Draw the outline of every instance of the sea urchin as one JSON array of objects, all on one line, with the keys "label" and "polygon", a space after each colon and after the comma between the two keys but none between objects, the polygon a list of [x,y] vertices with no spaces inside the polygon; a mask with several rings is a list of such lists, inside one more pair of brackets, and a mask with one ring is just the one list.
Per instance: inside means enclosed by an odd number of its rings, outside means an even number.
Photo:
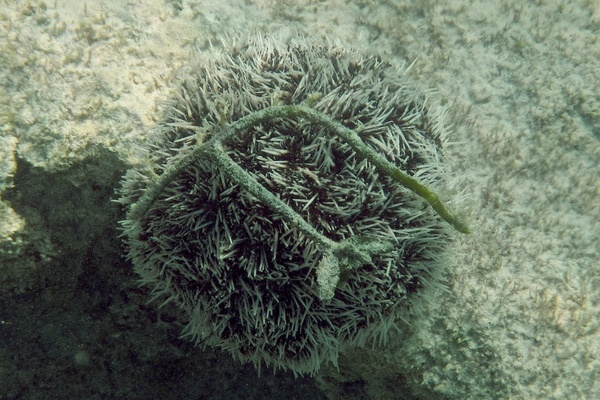
[{"label": "sea urchin", "polygon": [[443,174],[439,152],[445,138],[440,120],[424,106],[424,98],[406,84],[405,70],[374,57],[366,57],[332,46],[320,46],[298,37],[284,43],[272,38],[258,37],[200,62],[182,83],[162,122],[156,139],[149,145],[147,161],[125,174],[120,201],[129,208],[123,224],[132,263],[145,284],[152,285],[154,295],[177,303],[190,315],[185,333],[199,342],[224,349],[240,360],[289,369],[299,374],[316,372],[323,361],[336,361],[342,346],[384,340],[400,310],[406,309],[414,296],[427,282],[436,280],[449,230],[443,218],[463,233],[469,229],[448,212],[428,186],[437,184]]}]

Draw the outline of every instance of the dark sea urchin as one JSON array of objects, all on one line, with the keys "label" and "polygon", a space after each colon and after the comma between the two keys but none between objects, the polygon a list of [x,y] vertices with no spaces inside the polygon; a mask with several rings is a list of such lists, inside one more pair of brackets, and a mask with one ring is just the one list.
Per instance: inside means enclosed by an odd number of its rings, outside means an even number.
[{"label": "dark sea urchin", "polygon": [[159,127],[157,138],[148,147],[147,161],[125,174],[120,200],[129,208],[122,226],[127,237],[128,255],[144,283],[153,287],[153,294],[179,304],[190,316],[185,333],[199,342],[224,349],[238,359],[288,369],[300,374],[316,372],[323,361],[335,362],[342,347],[384,341],[398,315],[425,284],[437,280],[450,225],[465,233],[469,229],[448,212],[436,195],[427,188],[441,179],[443,170],[439,154],[445,133],[438,117],[424,106],[424,97],[406,84],[405,70],[374,57],[364,57],[334,46],[320,46],[297,37],[285,43],[270,38],[258,37],[199,63],[180,87]]}]

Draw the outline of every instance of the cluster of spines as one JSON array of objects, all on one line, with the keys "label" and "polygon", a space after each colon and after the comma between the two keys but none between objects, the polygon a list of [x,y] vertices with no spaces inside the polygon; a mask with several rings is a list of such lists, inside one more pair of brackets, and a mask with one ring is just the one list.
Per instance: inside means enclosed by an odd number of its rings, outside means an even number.
[{"label": "cluster of spines", "polygon": [[[342,238],[364,233],[398,241],[396,252],[377,261],[378,270],[366,271],[342,289],[330,305],[318,306],[314,293],[314,283],[308,278],[291,281],[290,272],[299,271],[307,278],[320,255],[314,245],[284,221],[276,221],[253,208],[252,199],[237,190],[225,177],[209,165],[200,163],[190,166],[186,173],[196,177],[191,187],[189,177],[166,186],[145,221],[157,218],[152,222],[127,221],[125,225],[133,234],[130,254],[146,282],[155,285],[155,296],[165,295],[185,306],[192,318],[186,332],[197,339],[228,350],[241,359],[268,363],[300,373],[316,371],[323,360],[335,361],[342,345],[346,343],[362,344],[368,340],[383,341],[394,324],[393,310],[409,291],[401,280],[424,280],[437,266],[436,254],[442,246],[439,241],[445,234],[429,211],[414,201],[404,200],[406,191],[376,173],[370,163],[356,157],[335,138],[310,126],[300,153],[308,153],[310,157],[290,175],[287,144],[290,133],[304,130],[294,121],[278,121],[278,125],[258,127],[250,135],[247,150],[232,147],[231,152],[239,161],[260,164],[266,173],[254,173],[264,186],[279,190],[287,186],[289,204],[330,235]],[[412,172],[427,180],[439,175],[435,143],[442,139],[421,129],[426,112],[400,79],[386,77],[389,67],[377,59],[345,58],[345,53],[335,50],[302,46],[276,47],[271,40],[258,39],[265,42],[253,55],[248,48],[201,67],[195,78],[185,82],[163,127],[162,139],[154,144],[152,162],[157,167],[152,173],[141,171],[130,175],[127,204],[134,204],[143,185],[130,182],[148,182],[181,160],[198,141],[216,134],[219,126],[255,110],[284,101],[303,102],[314,92],[324,94],[312,105],[357,131],[368,144],[399,165],[415,167]],[[259,254],[240,256],[242,243],[230,226],[233,210],[214,205],[216,211],[208,212],[198,200],[204,198],[207,204],[235,195],[237,201],[250,211],[248,220],[233,222],[246,236],[259,236],[270,223],[277,222],[280,229],[272,229],[268,248],[259,248]],[[282,302],[273,295],[271,304],[262,302],[261,283],[247,284],[261,275],[270,274],[275,285],[286,285],[291,302],[289,308],[278,308]],[[413,257],[432,263],[419,271],[399,264],[412,249],[422,249]],[[335,181],[327,177],[327,171],[339,166],[342,152],[347,182]],[[318,198],[319,190],[304,190],[308,184],[338,193],[338,198]],[[234,265],[246,275],[236,280],[223,275]],[[296,255],[274,269],[283,260],[278,255],[284,249]],[[235,309],[238,315],[225,317],[214,310]],[[231,329],[231,318],[237,319],[247,331]],[[371,211],[379,210],[377,216],[360,215],[366,203]],[[237,303],[226,297],[234,292],[246,294]],[[317,221],[312,214],[318,203],[321,217]],[[195,243],[178,240],[191,233]],[[325,215],[339,215],[339,220],[326,220]],[[350,193],[353,184],[363,187]],[[205,249],[189,249],[194,244]],[[319,329],[323,322],[331,328]],[[165,216],[163,206],[170,209]],[[362,73],[374,70],[376,74]]]}]

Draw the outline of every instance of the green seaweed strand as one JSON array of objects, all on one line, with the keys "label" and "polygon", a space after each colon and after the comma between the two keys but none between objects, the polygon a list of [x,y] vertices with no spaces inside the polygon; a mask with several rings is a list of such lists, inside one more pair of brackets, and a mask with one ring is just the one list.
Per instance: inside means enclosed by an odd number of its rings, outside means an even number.
[{"label": "green seaweed strand", "polygon": [[[200,157],[220,148],[219,152],[223,152],[221,146],[227,143],[228,139],[256,125],[284,118],[291,119],[298,119],[303,118],[313,123],[318,124],[335,133],[353,149],[358,156],[369,161],[380,171],[427,201],[439,216],[461,233],[470,233],[469,227],[455,215],[449,211],[440,199],[438,195],[414,178],[404,172],[391,162],[368,146],[361,140],[357,133],[322,113],[303,105],[287,105],[285,106],[273,106],[252,113],[238,120],[225,128],[222,134],[218,134],[207,142],[202,144],[196,149],[177,163],[166,170],[147,190],[137,203],[133,205],[128,216],[131,220],[141,218],[147,211],[165,186],[187,167]],[[211,157],[217,155],[212,152]]]}]

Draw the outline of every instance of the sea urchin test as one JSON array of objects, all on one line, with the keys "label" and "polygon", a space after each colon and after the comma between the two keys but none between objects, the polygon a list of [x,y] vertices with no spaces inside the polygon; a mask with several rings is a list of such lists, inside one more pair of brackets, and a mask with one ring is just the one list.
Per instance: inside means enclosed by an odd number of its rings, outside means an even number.
[{"label": "sea urchin test", "polygon": [[122,222],[130,258],[143,283],[153,287],[153,295],[177,303],[190,317],[184,333],[199,343],[227,350],[237,359],[291,370],[298,374],[315,373],[323,362],[335,362],[344,346],[383,342],[401,312],[408,310],[423,287],[436,282],[444,262],[442,254],[452,228],[468,233],[468,227],[453,215],[430,188],[439,185],[444,173],[440,154],[445,132],[438,116],[424,105],[426,99],[407,84],[406,70],[375,57],[365,57],[337,47],[322,46],[298,37],[285,43],[271,38],[259,37],[202,60],[182,82],[160,125],[155,139],[148,144],[146,160],[125,174],[120,201],[127,206],[127,218]]}]

